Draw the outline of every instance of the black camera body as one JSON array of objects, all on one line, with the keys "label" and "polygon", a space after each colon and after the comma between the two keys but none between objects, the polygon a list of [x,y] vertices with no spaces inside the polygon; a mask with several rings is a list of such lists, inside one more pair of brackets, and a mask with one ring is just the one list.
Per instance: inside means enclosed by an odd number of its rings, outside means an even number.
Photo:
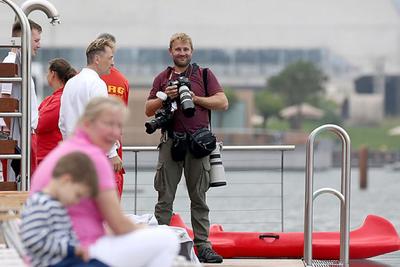
[{"label": "black camera body", "polygon": [[[146,122],[145,123],[146,133],[150,134],[154,133],[157,129],[161,129],[165,130],[170,127],[173,119],[173,114],[176,109],[176,102],[171,100],[165,93],[160,91],[157,96],[163,101],[163,105],[160,109],[156,111],[154,118]],[[168,82],[168,86],[176,85],[178,90],[179,96],[179,102],[182,108],[183,116],[189,117],[193,117],[195,112],[195,107],[190,91],[190,87],[191,87],[189,79],[187,77],[181,76],[176,80],[172,80]]]},{"label": "black camera body", "polygon": [[163,107],[156,111],[154,119],[148,120],[150,121],[145,122],[146,133],[150,134],[154,133],[157,129],[161,129],[165,130],[168,129],[172,122],[174,109],[172,105],[172,102],[170,98],[166,98],[163,102]]},{"label": "black camera body", "polygon": [[182,107],[183,114],[187,117],[193,117],[195,112],[195,105],[194,105],[192,97],[190,93],[190,87],[191,87],[189,79],[186,77],[182,76],[175,80],[169,81],[168,85],[170,86],[175,85],[177,86],[179,95],[179,100]]}]

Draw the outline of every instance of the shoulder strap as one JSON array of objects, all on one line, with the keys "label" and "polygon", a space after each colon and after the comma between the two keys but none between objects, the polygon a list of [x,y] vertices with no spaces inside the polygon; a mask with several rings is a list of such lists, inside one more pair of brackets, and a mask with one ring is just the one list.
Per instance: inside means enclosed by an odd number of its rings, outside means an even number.
[{"label": "shoulder strap", "polygon": [[190,68],[189,71],[190,72],[186,74],[189,75],[186,77],[193,75],[193,73],[197,73],[195,72],[199,71],[200,68],[197,63],[192,63],[189,68]]},{"label": "shoulder strap", "polygon": [[207,76],[208,68],[205,68],[201,69],[197,63],[192,63],[192,67],[191,74],[196,73],[194,72],[200,71],[200,74],[202,74],[202,76],[205,92],[205,96],[209,96],[208,93],[207,80]]},{"label": "shoulder strap", "polygon": [[166,76],[168,81],[170,78],[171,78],[173,69],[171,66],[168,66],[166,70],[167,71]]},{"label": "shoulder strap", "polygon": [[[203,82],[205,91],[205,96],[207,97],[209,96],[208,91],[208,76],[207,78],[208,74],[208,68],[203,68],[202,73]],[[211,131],[211,110],[208,110],[209,121],[210,129]]]},{"label": "shoulder strap", "polygon": [[202,76],[205,90],[205,96],[208,96],[207,78],[208,74],[208,68],[204,68],[202,72]]},{"label": "shoulder strap", "polygon": [[[209,96],[208,91],[208,81],[207,83],[208,77],[207,79],[208,73],[208,68],[205,68],[201,69],[197,63],[192,63],[192,67],[191,74],[195,73],[199,70],[202,75],[203,83],[204,84],[205,96],[207,97]],[[208,110],[209,119],[209,123],[210,129],[211,131],[211,110]]]}]

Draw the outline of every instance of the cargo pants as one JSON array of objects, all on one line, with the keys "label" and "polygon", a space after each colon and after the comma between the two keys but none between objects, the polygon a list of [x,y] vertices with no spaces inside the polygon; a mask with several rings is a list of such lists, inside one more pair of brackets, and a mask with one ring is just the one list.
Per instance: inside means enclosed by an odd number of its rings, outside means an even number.
[{"label": "cargo pants", "polygon": [[184,169],[184,175],[191,203],[190,207],[191,213],[191,219],[194,235],[194,245],[199,248],[202,247],[212,247],[208,240],[210,223],[209,220],[209,209],[206,202],[206,193],[209,188],[210,178],[209,176],[210,168],[209,156],[198,159],[194,158],[188,149],[184,161],[174,161],[171,156],[171,151],[172,139],[168,139],[167,141],[163,141],[159,146],[159,155],[157,169],[154,181],[155,190],[158,191],[158,201],[155,207],[155,216],[160,224],[169,224],[171,218],[173,213],[173,204],[177,188],[182,176],[182,172]]}]

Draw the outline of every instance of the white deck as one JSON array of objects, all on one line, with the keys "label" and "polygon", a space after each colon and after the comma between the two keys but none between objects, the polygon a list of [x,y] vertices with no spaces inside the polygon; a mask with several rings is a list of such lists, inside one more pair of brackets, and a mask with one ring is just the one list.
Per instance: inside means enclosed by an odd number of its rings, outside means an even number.
[{"label": "white deck", "polygon": [[290,259],[224,259],[224,262],[221,264],[204,264],[204,266],[211,267],[219,267],[217,266],[224,267],[304,267],[302,260]]},{"label": "white deck", "polygon": [[0,266],[9,267],[26,267],[25,263],[22,260],[14,249],[8,249],[7,247],[6,249],[4,244],[0,244]]}]

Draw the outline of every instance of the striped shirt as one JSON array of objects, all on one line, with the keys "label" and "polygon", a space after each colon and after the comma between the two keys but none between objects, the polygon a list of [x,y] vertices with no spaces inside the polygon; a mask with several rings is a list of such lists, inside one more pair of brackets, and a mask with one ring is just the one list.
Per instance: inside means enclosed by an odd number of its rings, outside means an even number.
[{"label": "striped shirt", "polygon": [[27,254],[30,258],[32,266],[47,266],[56,264],[66,258],[74,255],[75,247],[77,240],[73,232],[71,222],[66,209],[59,201],[42,192],[38,192],[29,197],[22,212],[22,220],[20,228],[20,234]]}]

